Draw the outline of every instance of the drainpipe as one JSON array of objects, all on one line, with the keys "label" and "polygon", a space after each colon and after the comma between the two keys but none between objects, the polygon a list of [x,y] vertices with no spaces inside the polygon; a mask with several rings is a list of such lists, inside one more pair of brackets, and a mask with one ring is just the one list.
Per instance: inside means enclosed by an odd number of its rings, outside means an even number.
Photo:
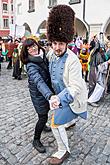
[{"label": "drainpipe", "polygon": [[87,33],[86,37],[88,41],[88,37],[90,33],[90,26],[85,19],[85,10],[86,0],[83,0],[83,20],[88,27],[88,33],[87,31],[88,35]]}]

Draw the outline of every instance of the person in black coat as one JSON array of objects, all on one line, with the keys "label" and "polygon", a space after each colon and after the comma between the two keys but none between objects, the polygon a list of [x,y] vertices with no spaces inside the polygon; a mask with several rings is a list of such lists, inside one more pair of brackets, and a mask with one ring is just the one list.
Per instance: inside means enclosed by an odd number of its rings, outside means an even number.
[{"label": "person in black coat", "polygon": [[48,67],[48,61],[45,55],[45,50],[33,39],[29,38],[25,40],[22,47],[20,56],[22,63],[27,65],[26,66],[28,77],[29,89],[32,102],[36,111],[38,115],[38,120],[35,129],[35,133],[34,135],[33,146],[41,153],[47,152],[40,140],[42,131],[44,130],[49,132],[50,131],[51,131],[50,127],[48,127],[47,128],[46,123],[48,119],[49,104],[49,100],[50,98],[53,94],[53,92],[51,86],[51,82]]}]

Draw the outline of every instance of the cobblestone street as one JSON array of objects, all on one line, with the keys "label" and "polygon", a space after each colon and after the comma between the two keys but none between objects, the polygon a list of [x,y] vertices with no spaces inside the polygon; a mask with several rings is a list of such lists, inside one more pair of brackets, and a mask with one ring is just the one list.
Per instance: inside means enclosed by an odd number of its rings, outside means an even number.
[{"label": "cobblestone street", "polygon": [[[43,131],[42,137],[42,141],[46,148],[47,152],[44,154],[39,153],[33,148],[32,143],[35,125],[36,124],[37,116],[33,107],[29,94],[27,80],[26,76],[23,76],[23,80],[13,80],[12,75],[12,70],[7,70],[6,68],[7,62],[3,62],[2,66],[0,78],[0,165],[48,165],[48,159],[52,153],[56,152],[56,142],[54,138],[52,133],[44,133]],[[69,138],[69,142],[71,151],[71,155],[62,165],[110,165],[110,95],[107,95],[104,100],[105,101],[100,102],[100,106],[98,108],[94,108],[90,106],[88,106],[89,113],[89,117],[86,121],[82,119],[78,118],[76,122],[76,126],[68,131],[67,132]],[[50,120],[51,114],[49,114],[49,124]]]}]

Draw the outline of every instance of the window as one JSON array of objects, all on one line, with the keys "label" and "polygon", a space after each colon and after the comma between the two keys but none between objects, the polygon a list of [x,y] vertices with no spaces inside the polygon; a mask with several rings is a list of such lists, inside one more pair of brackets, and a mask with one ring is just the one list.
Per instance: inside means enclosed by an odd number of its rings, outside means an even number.
[{"label": "window", "polygon": [[17,5],[17,13],[18,15],[22,14],[22,4],[21,3]]},{"label": "window", "polygon": [[35,1],[33,0],[29,0],[29,8],[28,12],[34,12],[35,10]]},{"label": "window", "polygon": [[13,4],[11,4],[11,11],[13,11]]},{"label": "window", "polygon": [[15,23],[14,22],[13,18],[11,18],[11,24]]},{"label": "window", "polygon": [[6,12],[8,11],[8,4],[7,3],[3,3],[3,11]]},{"label": "window", "polygon": [[81,3],[81,0],[70,0],[69,4],[74,4]]},{"label": "window", "polygon": [[57,0],[49,0],[49,8],[53,7],[53,6],[57,5]]},{"label": "window", "polygon": [[5,28],[9,28],[9,20],[7,19],[3,19],[3,27]]}]

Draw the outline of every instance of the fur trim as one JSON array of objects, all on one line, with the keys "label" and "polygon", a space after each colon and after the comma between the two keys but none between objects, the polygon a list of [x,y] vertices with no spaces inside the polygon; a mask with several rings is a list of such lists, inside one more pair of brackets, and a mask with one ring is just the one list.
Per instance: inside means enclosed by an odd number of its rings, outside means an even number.
[{"label": "fur trim", "polygon": [[47,23],[47,36],[48,40],[52,42],[53,41],[57,41],[64,42],[68,43],[73,40],[74,30],[74,20],[75,14],[73,10],[70,6],[64,5],[56,5],[58,6],[54,6],[50,11]]}]

